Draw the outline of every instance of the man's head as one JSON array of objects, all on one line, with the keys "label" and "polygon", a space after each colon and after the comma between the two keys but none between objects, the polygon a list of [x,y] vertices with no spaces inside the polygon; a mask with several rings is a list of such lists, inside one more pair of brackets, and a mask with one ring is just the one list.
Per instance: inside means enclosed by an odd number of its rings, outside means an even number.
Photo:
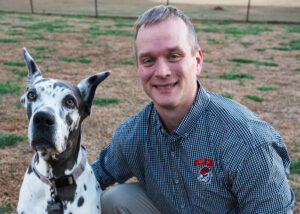
[{"label": "man's head", "polygon": [[185,112],[190,108],[195,98],[197,91],[197,77],[200,73],[203,61],[202,56],[193,27],[188,18],[181,12],[175,8],[170,6],[158,6],[147,11],[137,20],[135,44],[139,76],[145,92],[153,101],[158,111],[165,109],[181,109]]},{"label": "man's head", "polygon": [[[197,36],[195,32],[194,27],[191,22],[188,16],[187,16],[180,10],[172,6],[170,6],[160,5],[155,7],[151,8],[145,12],[140,16],[139,17],[135,24],[134,33],[135,31],[135,41],[137,37],[139,32],[139,31],[142,26],[148,26],[164,21],[169,18],[172,18],[177,17],[183,20],[185,23],[188,29],[188,39],[190,43],[192,50],[192,54],[196,53],[200,47],[198,43]],[[135,55],[137,52],[136,42],[134,45],[135,51]]]}]

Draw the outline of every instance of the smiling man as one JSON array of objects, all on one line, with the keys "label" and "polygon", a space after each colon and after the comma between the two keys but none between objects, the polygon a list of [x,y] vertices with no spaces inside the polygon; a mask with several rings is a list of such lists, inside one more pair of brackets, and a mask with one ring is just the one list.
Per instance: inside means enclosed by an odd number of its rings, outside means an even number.
[{"label": "smiling man", "polygon": [[[106,188],[116,182],[121,183],[104,192],[101,201],[103,213],[171,213],[188,213],[291,213],[294,205],[294,195],[288,184],[287,177],[290,162],[286,146],[277,132],[266,122],[242,105],[211,92],[207,92],[202,86],[197,78],[202,68],[203,58],[193,26],[188,17],[179,10],[171,6],[158,6],[150,9],[140,16],[135,25],[135,50],[139,75],[144,91],[152,100],[145,108],[118,127],[113,136],[109,145],[100,152],[99,159],[91,164],[102,189]],[[122,184],[127,180],[134,176],[139,180],[136,184]]]}]

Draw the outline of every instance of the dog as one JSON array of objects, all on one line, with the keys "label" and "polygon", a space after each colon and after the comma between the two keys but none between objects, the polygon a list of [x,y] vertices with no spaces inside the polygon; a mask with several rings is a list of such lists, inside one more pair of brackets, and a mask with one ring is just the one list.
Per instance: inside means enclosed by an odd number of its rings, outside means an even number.
[{"label": "dog", "polygon": [[85,148],[81,144],[81,126],[82,122],[91,112],[91,108],[97,86],[110,75],[109,71],[96,74],[83,80],[76,86],[68,82],[49,78],[43,78],[38,66],[25,48],[23,48],[23,55],[28,68],[28,78],[27,89],[21,98],[21,102],[26,110],[29,122],[28,133],[29,142],[32,148],[36,151],[28,168],[25,174],[20,191],[17,209],[17,214],[68,213],[101,213],[100,195],[102,191],[90,166],[87,161]]}]

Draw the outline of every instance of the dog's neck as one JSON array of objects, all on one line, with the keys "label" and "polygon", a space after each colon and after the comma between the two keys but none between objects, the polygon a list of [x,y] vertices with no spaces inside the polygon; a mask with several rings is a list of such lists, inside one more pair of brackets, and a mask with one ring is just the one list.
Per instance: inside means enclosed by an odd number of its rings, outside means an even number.
[{"label": "dog's neck", "polygon": [[37,169],[45,176],[49,178],[57,178],[71,173],[76,166],[80,163],[81,157],[80,149],[81,143],[81,127],[79,127],[79,129],[75,131],[70,133],[68,140],[69,141],[68,145],[71,145],[71,147],[66,149],[65,151],[58,155],[54,158],[50,156],[47,160],[43,159],[39,153],[37,153],[36,159],[34,163]]}]

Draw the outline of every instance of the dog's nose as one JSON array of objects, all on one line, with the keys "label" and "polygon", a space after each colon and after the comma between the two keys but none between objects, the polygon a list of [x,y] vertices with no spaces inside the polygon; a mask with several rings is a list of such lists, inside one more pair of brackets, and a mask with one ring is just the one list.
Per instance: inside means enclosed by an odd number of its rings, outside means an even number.
[{"label": "dog's nose", "polygon": [[33,119],[33,121],[34,125],[38,127],[50,128],[55,125],[55,120],[53,115],[46,112],[42,112],[44,111],[36,113]]}]

